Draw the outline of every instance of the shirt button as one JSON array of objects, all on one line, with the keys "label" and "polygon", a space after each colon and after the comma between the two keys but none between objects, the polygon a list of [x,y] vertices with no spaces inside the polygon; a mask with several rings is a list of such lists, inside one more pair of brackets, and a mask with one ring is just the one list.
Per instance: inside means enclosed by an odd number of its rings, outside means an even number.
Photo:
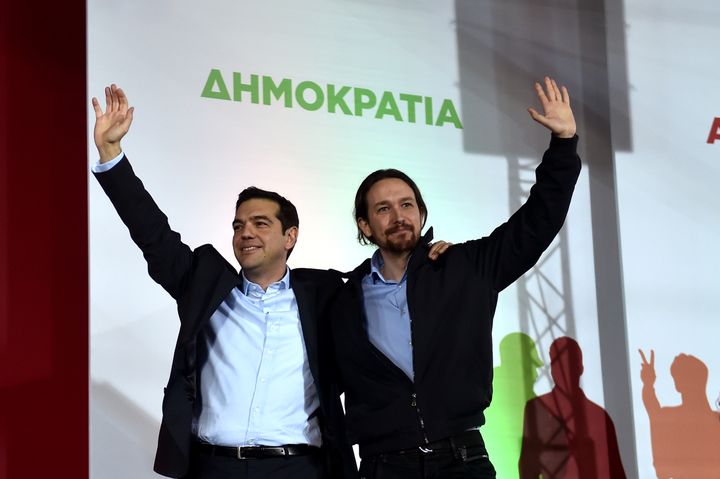
[{"label": "shirt button", "polygon": [[264,383],[266,382],[266,378],[261,378],[261,382]]}]

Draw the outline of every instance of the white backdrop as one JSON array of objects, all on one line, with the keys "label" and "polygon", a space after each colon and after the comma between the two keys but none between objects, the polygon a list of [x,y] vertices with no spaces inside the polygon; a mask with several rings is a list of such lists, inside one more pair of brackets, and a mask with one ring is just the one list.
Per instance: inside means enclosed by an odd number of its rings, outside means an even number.
[{"label": "white backdrop", "polygon": [[[517,65],[523,76],[489,63],[466,64],[458,24],[484,35],[484,26],[457,17],[462,1],[370,1],[254,2],[126,1],[92,0],[88,2],[88,101],[112,81],[123,87],[135,109],[135,122],[122,145],[135,169],[184,241],[194,247],[211,242],[234,264],[230,241],[236,193],[250,185],[278,191],[296,204],[300,213],[301,235],[290,266],[351,269],[373,251],[356,243],[351,204],[359,182],[374,169],[396,167],[413,176],[426,197],[436,238],[457,242],[485,235],[510,215],[515,199],[512,164],[503,148],[483,147],[487,135],[513,139],[518,163],[537,160],[547,144],[547,134],[530,120],[523,107],[535,105],[531,81],[549,73],[570,86],[582,141],[596,133],[582,129],[593,124],[588,82],[575,70],[582,62],[582,48],[551,32],[544,34],[544,53],[556,61]],[[633,447],[622,450],[626,468],[637,460],[639,477],[653,477],[648,421],[640,397],[638,348],[656,349],[657,393],[663,405],[680,403],[669,375],[669,362],[680,352],[697,355],[710,369],[709,395],[713,401],[720,392],[720,354],[714,346],[720,331],[713,302],[720,294],[719,282],[712,276],[720,267],[718,200],[713,196],[720,146],[705,143],[713,118],[720,115],[719,69],[715,61],[719,6],[709,0],[678,6],[669,0],[646,2],[631,0],[608,17],[624,16],[624,44],[619,46],[609,36],[611,115],[599,122],[612,130],[616,170],[617,216],[619,221],[626,316],[627,351],[634,424],[618,425],[619,434],[629,429]],[[95,181],[90,177],[91,369],[91,472],[93,477],[155,477],[151,471],[162,397],[178,327],[174,302],[148,278],[142,258]],[[219,68],[230,88],[233,72],[283,79],[366,88],[380,95],[386,91],[432,97],[436,112],[444,98],[453,102],[465,127],[426,125],[421,114],[416,123],[385,118],[306,110],[298,106],[252,104],[245,93],[240,103],[201,97],[210,70]],[[583,169],[561,243],[566,259],[546,274],[567,285],[570,330],[584,350],[583,387],[588,397],[603,406],[613,372],[602,372],[593,241],[603,231],[592,231],[589,171]],[[503,293],[495,320],[495,344],[508,333],[529,329],[523,310],[527,292],[514,286]],[[534,392],[546,393],[552,385],[543,375]],[[550,340],[535,338],[545,356]],[[595,155],[581,144],[584,161]],[[501,100],[513,84],[511,103]],[[87,164],[98,159],[91,146]],[[564,33],[577,36],[571,25]],[[88,109],[90,129],[95,118]],[[482,111],[482,122],[472,120]],[[479,9],[493,2],[478,2]]]}]

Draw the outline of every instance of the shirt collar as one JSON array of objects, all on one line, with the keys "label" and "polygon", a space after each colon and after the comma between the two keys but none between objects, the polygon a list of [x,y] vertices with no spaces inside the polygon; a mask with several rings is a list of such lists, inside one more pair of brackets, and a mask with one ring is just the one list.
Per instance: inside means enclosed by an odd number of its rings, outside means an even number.
[{"label": "shirt collar", "polygon": [[[243,294],[247,296],[251,291],[260,293],[264,295],[264,292],[260,285],[249,280],[245,276],[244,272],[241,272],[242,280],[242,290]],[[277,290],[290,289],[290,269],[286,267],[286,272],[281,280],[270,284],[267,289],[268,292],[272,290]]]},{"label": "shirt collar", "polygon": [[381,272],[381,270],[384,265],[384,261],[381,253],[378,248],[373,255],[371,259],[370,266],[370,270],[369,277],[371,278],[373,285],[380,281],[387,284],[402,283],[406,279],[407,273],[407,267],[400,281],[389,281],[385,279]]}]

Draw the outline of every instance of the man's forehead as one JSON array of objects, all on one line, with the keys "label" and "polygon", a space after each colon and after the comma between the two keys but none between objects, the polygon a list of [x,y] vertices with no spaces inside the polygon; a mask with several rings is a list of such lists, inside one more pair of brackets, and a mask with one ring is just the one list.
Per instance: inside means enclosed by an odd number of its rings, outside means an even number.
[{"label": "man's forehead", "polygon": [[272,219],[276,218],[279,212],[279,206],[276,201],[262,198],[254,198],[242,202],[238,207],[236,211],[235,218],[238,220],[245,220],[257,217],[266,217]]},{"label": "man's forehead", "polygon": [[369,195],[374,201],[379,202],[387,200],[391,198],[398,199],[409,199],[416,200],[415,194],[412,188],[406,182],[401,179],[395,178],[385,178],[375,183],[369,191]]}]

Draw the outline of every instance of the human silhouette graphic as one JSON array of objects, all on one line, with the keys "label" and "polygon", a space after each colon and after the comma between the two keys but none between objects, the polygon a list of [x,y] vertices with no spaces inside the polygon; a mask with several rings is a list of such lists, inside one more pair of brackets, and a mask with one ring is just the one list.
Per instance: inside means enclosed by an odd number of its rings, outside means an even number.
[{"label": "human silhouette graphic", "polygon": [[504,479],[518,479],[518,464],[521,448],[523,429],[523,415],[526,402],[536,396],[533,389],[538,376],[538,368],[544,364],[539,356],[534,340],[524,333],[518,332],[506,335],[499,343],[500,363],[493,371],[493,399],[489,408],[485,410],[486,424],[481,429],[488,452],[492,458],[498,477]]},{"label": "human silhouette graphic", "polygon": [[551,374],[555,384],[551,392],[530,400],[525,407],[523,439],[519,467],[521,479],[583,479],[622,479],[626,477],[620,457],[615,430],[612,420],[603,408],[588,399],[580,387],[580,377],[584,370],[581,349],[576,341],[568,337],[560,337],[550,345]]},{"label": "human silhouette graphic", "polygon": [[654,385],[656,379],[654,350],[650,350],[650,362],[641,349],[639,351],[642,361],[640,376],[643,384],[642,397],[644,405],[649,416],[654,465],[658,479],[716,479],[720,477],[720,414],[713,410],[707,395],[708,367],[696,357],[684,353],[676,356],[669,369],[676,389],[681,395],[681,404],[676,406],[661,406],[655,392]]}]

